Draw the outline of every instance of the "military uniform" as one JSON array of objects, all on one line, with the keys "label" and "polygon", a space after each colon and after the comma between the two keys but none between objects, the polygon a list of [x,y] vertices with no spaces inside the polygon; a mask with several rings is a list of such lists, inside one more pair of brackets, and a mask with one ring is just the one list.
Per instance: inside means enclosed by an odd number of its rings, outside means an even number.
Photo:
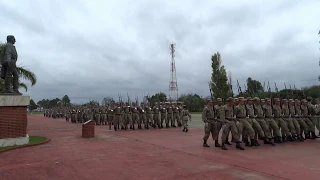
[{"label": "military uniform", "polygon": [[[222,140],[224,140],[228,137],[229,133],[229,130],[231,130],[232,136],[234,140],[236,143],[236,148],[242,150],[244,150],[240,143],[240,135],[238,131],[238,128],[235,121],[236,121],[233,110],[233,98],[230,97],[228,99],[227,98],[228,104],[224,105],[225,114],[226,122],[225,127],[223,130],[222,136]],[[223,150],[227,150],[224,143],[223,142],[221,147]]]},{"label": "military uniform", "polygon": [[169,125],[169,123],[167,121],[167,114],[166,107],[164,106],[162,106],[160,110],[161,114],[161,118],[160,127],[163,128],[163,123],[165,122],[166,123],[166,127],[170,126]]},{"label": "military uniform", "polygon": [[211,134],[213,139],[215,139],[214,135],[218,134],[216,132],[217,130],[215,124],[214,117],[214,113],[212,105],[212,101],[209,101],[208,105],[203,109],[202,114],[202,120],[205,124],[204,128],[203,145],[205,147],[210,147],[207,143],[208,138],[209,138],[211,132]]},{"label": "military uniform", "polygon": [[[121,117],[122,119],[121,113],[122,115],[122,109],[119,104],[118,104],[116,108],[112,111],[114,111],[114,117],[113,121],[114,127],[114,129],[116,132],[119,126],[119,123],[122,122]],[[122,125],[121,123],[120,125]]]},{"label": "military uniform", "polygon": [[170,104],[167,108],[167,120],[169,124],[170,122],[171,127],[176,127],[174,121],[173,115],[173,111],[172,104]]},{"label": "military uniform", "polygon": [[139,116],[138,108],[135,106],[133,107],[132,108],[132,124],[133,128],[132,126],[133,130],[135,128],[134,125],[136,121],[138,125],[138,129],[141,129],[141,122]]},{"label": "military uniform", "polygon": [[159,108],[155,105],[153,108],[153,126],[155,129],[157,125],[160,129],[159,114],[160,116],[159,112]]},{"label": "military uniform", "polygon": [[279,98],[275,98],[275,103],[272,108],[273,108],[274,119],[276,123],[281,129],[282,141],[285,142],[287,141],[287,137],[290,140],[292,140],[292,137],[289,131],[288,127],[286,123],[282,118],[283,117],[282,110],[280,104],[280,100]]},{"label": "military uniform", "polygon": [[305,137],[306,139],[310,139],[309,130],[309,128],[305,121],[305,120],[302,116],[301,109],[300,100],[296,99],[295,101],[294,99],[295,114],[295,118],[298,122],[300,126],[301,132],[300,131],[301,135],[302,138],[302,131],[304,131]]},{"label": "military uniform", "polygon": [[287,99],[283,99],[282,102],[283,102],[281,107],[282,111],[282,118],[285,122],[287,126],[289,131],[291,134],[292,135],[288,137],[289,142],[290,141],[295,141],[297,137],[299,139],[297,135],[297,134],[294,124],[290,115],[290,110],[288,105],[288,101]]},{"label": "military uniform", "polygon": [[184,132],[188,132],[188,120],[191,120],[191,116],[187,108],[185,107],[187,106],[183,106],[183,109],[181,113],[181,117],[183,124],[184,129],[183,130]]},{"label": "military uniform", "polygon": [[[224,123],[226,123],[225,114],[224,106],[221,98],[217,98],[217,105],[214,106],[215,114],[217,118],[217,121],[215,123],[215,128],[216,128],[213,135],[215,139],[215,147],[220,147],[222,146],[218,143],[219,133],[223,126],[224,127],[225,127]],[[227,144],[231,145],[228,140],[228,136],[227,136],[225,144]],[[223,138],[222,141],[225,141]]]},{"label": "military uniform", "polygon": [[265,120],[268,124],[270,129],[271,128],[272,129],[275,142],[276,143],[282,143],[282,139],[280,135],[280,131],[279,127],[273,118],[273,114],[271,104],[271,100],[268,98],[264,99],[266,100],[265,104],[262,107],[265,116]]}]

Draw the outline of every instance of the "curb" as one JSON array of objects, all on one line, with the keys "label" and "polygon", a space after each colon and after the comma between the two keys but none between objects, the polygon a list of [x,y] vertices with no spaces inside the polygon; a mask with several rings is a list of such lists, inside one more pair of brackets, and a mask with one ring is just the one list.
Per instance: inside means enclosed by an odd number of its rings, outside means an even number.
[{"label": "curb", "polygon": [[11,150],[18,149],[22,148],[35,146],[45,144],[51,141],[51,139],[47,139],[46,141],[40,143],[34,144],[21,145],[21,146],[12,147],[2,150],[0,150],[0,153],[6,152]]}]

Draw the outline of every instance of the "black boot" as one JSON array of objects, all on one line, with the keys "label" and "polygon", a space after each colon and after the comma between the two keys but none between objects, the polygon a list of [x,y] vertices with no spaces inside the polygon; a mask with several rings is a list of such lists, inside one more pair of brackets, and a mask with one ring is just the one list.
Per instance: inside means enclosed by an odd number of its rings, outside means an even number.
[{"label": "black boot", "polygon": [[203,145],[203,147],[211,147],[206,143],[208,142],[204,140]]},{"label": "black boot", "polygon": [[221,146],[218,141],[219,140],[215,140],[215,147],[221,147]]},{"label": "black boot", "polygon": [[166,123],[166,128],[170,128],[171,127],[167,124]]},{"label": "black boot", "polygon": [[184,133],[185,129],[185,127],[183,130]]},{"label": "black boot", "polygon": [[320,137],[316,136],[315,132],[312,132],[311,135],[311,139],[315,139]]},{"label": "black boot", "polygon": [[242,144],[238,143],[236,144],[236,148],[242,150],[246,150],[240,145]]},{"label": "black boot", "polygon": [[224,144],[231,145],[233,145],[229,142],[228,135],[225,140]]},{"label": "black boot", "polygon": [[267,139],[267,137],[264,141],[264,144],[269,144],[273,146],[275,146],[275,145],[272,140],[272,138]]},{"label": "black boot", "polygon": [[283,136],[282,139],[283,142],[287,142],[287,137],[285,136]]},{"label": "black boot", "polygon": [[257,140],[253,139],[251,139],[251,146],[260,146],[260,145]]},{"label": "black boot", "polygon": [[187,127],[185,132],[188,132],[188,128]]},{"label": "black boot", "polygon": [[311,139],[310,134],[308,131],[306,134],[305,132],[305,139]]},{"label": "black boot", "polygon": [[228,150],[225,145],[226,144],[222,143],[221,148],[223,150]]},{"label": "black boot", "polygon": [[252,147],[251,143],[247,140],[249,139],[244,139],[243,141],[245,144],[245,146],[250,147]]}]

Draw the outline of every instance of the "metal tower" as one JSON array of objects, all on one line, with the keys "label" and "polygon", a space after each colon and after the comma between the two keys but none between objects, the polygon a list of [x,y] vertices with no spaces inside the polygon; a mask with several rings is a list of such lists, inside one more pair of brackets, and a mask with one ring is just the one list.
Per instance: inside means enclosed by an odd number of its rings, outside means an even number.
[{"label": "metal tower", "polygon": [[169,91],[170,93],[169,98],[173,101],[177,101],[178,97],[178,89],[176,73],[175,60],[175,44],[170,44],[170,52],[171,56],[170,69],[170,74]]}]

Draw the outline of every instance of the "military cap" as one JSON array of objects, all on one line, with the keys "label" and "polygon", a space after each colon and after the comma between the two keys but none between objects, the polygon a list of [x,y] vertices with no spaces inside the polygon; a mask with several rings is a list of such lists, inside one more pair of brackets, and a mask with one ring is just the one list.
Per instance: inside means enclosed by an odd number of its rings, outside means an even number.
[{"label": "military cap", "polygon": [[274,98],[274,101],[280,101],[280,99],[278,98]]},{"label": "military cap", "polygon": [[233,99],[232,97],[229,97],[225,100],[230,101],[234,100]]},{"label": "military cap", "polygon": [[244,101],[246,99],[243,97],[239,97],[238,100],[240,101]]},{"label": "military cap", "polygon": [[288,102],[288,100],[286,99],[282,99],[282,102]]},{"label": "military cap", "polygon": [[265,99],[261,99],[261,102],[265,102]]},{"label": "military cap", "polygon": [[307,99],[309,101],[313,100],[312,99],[312,97],[308,96]]},{"label": "military cap", "polygon": [[254,97],[253,100],[258,101],[260,101],[260,98],[258,97]]},{"label": "military cap", "polygon": [[301,101],[299,99],[295,99],[295,102],[298,103]]},{"label": "military cap", "polygon": [[306,103],[307,103],[307,100],[306,99],[302,99],[301,102]]},{"label": "military cap", "polygon": [[207,100],[208,103],[213,101],[210,99]]},{"label": "military cap", "polygon": [[183,108],[186,108],[188,106],[184,105],[183,104]]},{"label": "military cap", "polygon": [[234,101],[239,101],[239,98],[233,98]]},{"label": "military cap", "polygon": [[217,98],[217,101],[220,102],[223,100],[221,98]]},{"label": "military cap", "polygon": [[294,102],[294,100],[293,99],[289,99],[289,102]]},{"label": "military cap", "polygon": [[266,98],[263,100],[267,101],[270,101],[270,98]]},{"label": "military cap", "polygon": [[248,96],[247,101],[252,101],[253,100],[250,96],[249,98]]}]

